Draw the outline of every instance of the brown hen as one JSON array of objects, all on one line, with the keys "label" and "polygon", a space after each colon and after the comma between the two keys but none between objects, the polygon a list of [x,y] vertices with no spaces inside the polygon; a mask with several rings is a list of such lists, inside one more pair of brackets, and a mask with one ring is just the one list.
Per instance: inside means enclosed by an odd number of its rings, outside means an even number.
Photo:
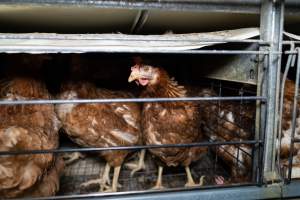
[{"label": "brown hen", "polygon": [[[292,120],[293,104],[295,92],[295,82],[291,80],[287,79],[285,83],[285,88],[283,106],[282,124],[281,147],[280,152],[280,156],[283,160],[282,161],[282,166],[286,168],[288,167],[288,158],[290,154],[291,143],[292,129]],[[294,143],[293,159],[292,166],[292,178],[299,178],[300,176],[300,143]],[[300,139],[300,103],[298,99],[297,104],[297,112],[295,126],[295,139]],[[286,174],[287,176],[287,170],[286,172],[285,176]]]},{"label": "brown hen", "polygon": [[53,164],[53,165],[43,176],[40,182],[36,183],[36,185],[27,191],[21,196],[26,197],[47,197],[52,196],[58,192],[60,187],[60,178],[63,172],[64,166],[64,162],[62,158],[58,156]]},{"label": "brown hen", "polygon": [[[93,104],[64,104],[56,106],[56,110],[63,125],[63,128],[69,137],[76,143],[84,147],[101,147],[128,146],[137,145],[140,140],[140,108],[138,104],[134,103],[119,103],[97,104]],[[86,99],[119,98],[131,98],[132,96],[126,92],[119,92],[96,88],[93,84],[86,82],[70,82],[63,85],[60,94],[60,99]],[[101,178],[96,180],[92,180],[82,185],[86,186],[90,184],[97,183],[100,185],[100,191],[117,191],[119,173],[123,162],[129,151],[102,151],[98,154],[105,159],[107,163],[103,174]],[[109,173],[112,166],[114,169],[114,174],[111,188],[110,183]]]},{"label": "brown hen", "polygon": [[[216,103],[207,103],[201,104],[202,106],[203,113],[202,117],[206,135],[213,141],[238,141],[251,139],[250,133],[255,131],[251,130],[251,128],[254,124],[255,112],[255,105],[253,104],[239,105],[239,102],[225,101],[220,104]],[[250,177],[246,176],[246,175],[250,169],[249,157],[251,156],[251,147],[244,145],[241,146],[242,149],[232,145],[228,145],[221,148],[217,148],[216,154],[229,165],[231,170],[232,180],[234,182],[249,180]],[[282,131],[280,152],[280,156],[282,159],[282,167],[288,167],[288,163],[287,159],[290,152],[290,148],[292,128],[292,109],[295,90],[295,82],[291,80],[287,79],[285,85],[282,122]],[[300,172],[299,151],[300,147],[299,143],[295,143],[295,147],[293,153],[294,157],[292,165],[293,172],[292,173],[292,178],[300,177]],[[300,138],[299,124],[300,114],[299,109],[300,103],[298,102],[295,134],[295,138]],[[207,89],[207,91],[201,94],[203,96],[216,96],[216,93],[212,90]],[[237,155],[238,151],[240,156],[228,156],[231,155]],[[278,143],[276,148],[279,148]],[[233,165],[234,161],[237,163]],[[236,164],[239,162],[240,166]],[[242,161],[244,162],[242,167]]]},{"label": "brown hen", "polygon": [[[144,142],[147,145],[176,144],[184,144],[202,141],[202,135],[199,128],[199,116],[197,104],[190,102],[152,102],[150,103],[144,103],[142,111],[142,126]],[[158,98],[165,97],[187,97],[185,87],[177,85],[177,82],[170,78],[166,71],[160,68],[144,65],[139,63],[133,67],[128,82],[135,81],[146,88],[142,93],[141,97],[154,97]],[[195,147],[191,148],[159,148],[149,150],[154,156],[159,158],[164,163],[168,166],[174,166],[183,165],[185,168],[187,176],[187,181],[186,186],[196,186],[191,174],[189,166],[191,162],[200,158],[200,154],[207,151],[207,148],[203,147]],[[157,189],[162,188],[162,179],[163,165],[159,162],[158,178],[154,188]]]},{"label": "brown hen", "polygon": [[[49,149],[53,149],[57,148],[59,143],[58,138],[58,130],[60,127],[60,123],[55,114],[53,105],[14,105],[10,106],[0,106],[1,118],[0,133],[0,151],[42,150]],[[54,189],[49,188],[49,193],[39,193],[36,189],[42,182],[47,173],[55,164],[54,162],[55,158],[53,154],[35,154],[31,155],[0,156],[0,196],[8,198],[26,196],[30,195],[30,191],[36,190],[35,196],[53,196],[57,190],[56,185]],[[1,100],[19,100],[42,99],[49,99],[50,96],[44,84],[37,80],[29,78],[15,78],[2,83],[1,92]],[[51,188],[51,185],[46,186]]]},{"label": "brown hen", "polygon": [[[281,153],[280,153],[282,158],[286,158],[289,156],[290,150],[290,146],[292,130],[292,114],[293,104],[295,89],[295,82],[291,80],[287,79],[285,85],[284,102],[283,106],[282,127],[281,149]],[[300,110],[300,103],[298,100],[297,105],[297,114],[296,118],[295,137],[296,139],[300,139]],[[295,146],[293,154],[297,154],[299,149],[300,149],[300,144],[295,142]]]},{"label": "brown hen", "polygon": [[[207,101],[200,104],[201,111],[202,115],[201,114],[202,127],[206,136],[213,142],[218,141],[222,142],[231,141],[242,141],[251,139],[251,135],[254,131],[253,128],[255,113],[255,107],[251,104],[241,104],[241,102],[233,101],[224,101],[220,102],[214,101]],[[244,182],[249,180],[251,168],[251,160],[252,150],[251,146],[245,145],[221,145],[214,148],[216,155],[223,160],[230,170],[231,178],[225,182]],[[214,90],[206,88],[199,93],[199,96],[217,96]],[[219,184],[224,184],[224,178],[221,178],[223,181],[215,181]],[[220,179],[218,176],[216,180]]]}]

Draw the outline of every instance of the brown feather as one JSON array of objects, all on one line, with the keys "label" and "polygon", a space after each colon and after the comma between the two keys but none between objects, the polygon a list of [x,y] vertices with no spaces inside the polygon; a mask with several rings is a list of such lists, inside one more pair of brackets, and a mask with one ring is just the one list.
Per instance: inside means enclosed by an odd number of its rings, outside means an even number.
[{"label": "brown feather", "polygon": [[[111,103],[109,104],[81,104],[57,105],[56,108],[57,113],[63,124],[63,127],[68,136],[76,143],[85,147],[100,147],[123,146],[130,146],[138,144],[140,140],[140,126],[139,122],[140,118],[140,108],[138,104],[134,103]],[[78,82],[74,83],[67,83],[63,85],[60,95],[60,99],[84,99],[107,98],[129,98],[133,96],[126,92],[116,91],[112,91],[104,89],[98,89],[93,84],[85,82]],[[111,166],[120,166],[123,162],[129,151],[103,151],[98,154],[104,157]]]},{"label": "brown feather", "polygon": [[[58,130],[60,127],[60,123],[56,117],[53,105],[15,105],[11,106],[0,106],[1,117],[0,138],[0,151],[35,150],[54,149],[58,147]],[[53,154],[35,154],[33,155],[5,156],[0,157],[0,195],[3,197],[16,197],[25,195],[26,191],[34,189],[38,185],[45,174],[55,160]],[[40,81],[28,78],[14,78],[7,82],[6,83],[5,87],[1,88],[2,99],[10,100],[27,99],[49,99],[50,96],[44,84]]]},{"label": "brown feather", "polygon": [[[146,145],[171,144],[182,144],[202,141],[202,135],[199,129],[199,116],[197,104],[189,102],[166,102],[162,103],[146,103],[143,105],[142,120],[142,127]],[[157,79],[155,84],[148,85],[142,93],[142,97],[186,97],[187,92],[183,86],[179,86],[176,81],[168,76],[167,72],[160,68],[157,68]],[[194,147],[196,148],[167,148],[151,149],[150,152],[159,158],[168,166],[176,166],[180,164],[186,166],[188,166],[191,162],[200,158],[199,153],[204,152],[208,149],[206,148]]]},{"label": "brown feather", "polygon": [[[292,128],[292,114],[293,104],[295,89],[295,82],[291,80],[287,79],[285,85],[284,102],[283,106],[282,127],[281,149],[281,157],[286,159],[289,155],[290,151],[290,144]],[[298,100],[297,105],[296,127],[295,138],[300,138],[300,135],[299,122],[297,122],[300,116],[300,103]],[[299,143],[295,143],[295,149],[294,154],[295,156],[300,148],[300,144]]]},{"label": "brown feather", "polygon": [[[220,101],[222,102],[214,101],[207,101],[200,104],[202,126],[207,137],[212,141],[219,141],[223,142],[228,141],[239,141],[251,139],[253,131],[252,128],[254,123],[255,111],[255,106],[246,104],[240,105],[240,102],[232,101]],[[231,177],[229,182],[242,182],[249,181],[251,177],[249,173],[251,169],[251,158],[252,150],[251,146],[245,145],[222,145],[214,148],[217,156],[221,158],[230,169]],[[199,96],[217,96],[214,90],[206,88],[199,92]]]}]

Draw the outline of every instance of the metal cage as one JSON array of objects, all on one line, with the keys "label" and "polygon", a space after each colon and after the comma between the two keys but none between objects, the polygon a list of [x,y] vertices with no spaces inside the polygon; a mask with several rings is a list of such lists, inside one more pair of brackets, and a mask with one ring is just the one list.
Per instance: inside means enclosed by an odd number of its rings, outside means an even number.
[{"label": "metal cage", "polygon": [[[239,161],[240,154],[244,154],[251,160],[249,168],[251,168],[250,178],[246,181],[222,186],[217,186],[212,184],[199,188],[185,189],[177,186],[182,182],[182,171],[177,171],[170,179],[176,179],[175,183],[170,188],[163,191],[157,191],[147,190],[147,183],[153,181],[154,168],[151,160],[147,160],[149,167],[144,173],[139,173],[143,177],[128,178],[128,170],[121,176],[121,180],[126,186],[122,191],[115,193],[89,193],[95,190],[82,191],[75,185],[100,172],[99,162],[89,157],[68,167],[66,173],[62,178],[62,186],[65,192],[61,191],[58,196],[38,199],[87,199],[91,198],[132,199],[142,198],[155,199],[189,199],[209,197],[213,199],[225,198],[232,199],[247,199],[293,197],[299,195],[296,182],[291,181],[292,171],[292,161],[294,144],[300,141],[295,137],[300,69],[299,58],[297,66],[295,94],[293,103],[292,132],[287,179],[290,184],[272,184],[276,182],[281,183],[279,150],[276,146],[277,138],[281,136],[281,120],[278,114],[282,114],[283,96],[280,100],[280,84],[285,82],[286,74],[290,66],[299,55],[299,49],[295,48],[295,43],[283,41],[283,33],[284,11],[297,15],[299,7],[298,1],[287,1],[285,10],[285,2],[264,0],[260,1],[234,1],[226,3],[222,1],[151,1],[147,2],[139,1],[57,1],[1,1],[0,5],[35,5],[43,6],[60,5],[93,6],[107,8],[143,9],[142,16],[146,9],[153,9],[185,11],[191,10],[198,11],[208,10],[212,12],[227,12],[260,13],[260,39],[248,40],[199,40],[200,45],[209,42],[226,42],[230,44],[256,44],[260,47],[254,50],[230,49],[161,50],[145,51],[140,49],[124,50],[114,50],[97,47],[89,48],[82,47],[70,48],[62,45],[53,47],[33,45],[9,45],[20,39],[55,41],[66,39],[70,41],[87,40],[102,40],[96,36],[88,39],[83,35],[78,36],[53,34],[33,34],[23,35],[5,33],[0,36],[0,53],[50,53],[95,52],[118,53],[182,54],[245,55],[257,55],[257,86],[256,91],[246,91],[242,89],[234,90],[220,82],[210,85],[218,90],[220,95],[212,97],[160,98],[111,99],[46,100],[34,100],[0,101],[0,106],[21,104],[26,105],[38,104],[97,103],[138,102],[197,101],[208,102],[216,106],[218,112],[210,114],[218,121],[216,128],[204,127],[213,134],[220,129],[219,120],[225,120],[221,116],[222,110],[226,110],[225,101],[233,101],[239,104],[240,111],[239,115],[240,119],[235,123],[227,119],[228,123],[237,127],[238,132],[229,132],[228,134],[240,134],[244,127],[243,121],[245,121],[242,110],[245,106],[250,105],[255,108],[255,116],[251,127],[245,129],[252,134],[249,138],[238,141],[229,141],[224,138],[209,138],[207,142],[188,144],[137,146],[126,146],[103,148],[80,148],[73,146],[50,150],[34,150],[10,152],[0,152],[0,156],[49,153],[59,154],[77,152],[94,152],[112,150],[136,150],[154,148],[165,148],[201,146],[206,146],[210,148],[209,157],[204,157],[201,165],[195,165],[195,174],[205,168],[212,178],[216,173],[223,173],[225,177],[231,176],[223,168],[211,167],[218,162],[223,162],[219,155],[220,151],[226,152],[233,160],[236,169],[244,167],[245,163]],[[289,55],[286,71],[282,82],[280,77],[282,46],[290,43],[291,49],[283,53]],[[236,149],[237,154],[233,155],[225,148],[229,146]],[[241,146],[250,145],[251,152],[245,151]],[[231,90],[230,95],[224,96],[225,90]],[[281,84],[281,92],[285,84]]]}]

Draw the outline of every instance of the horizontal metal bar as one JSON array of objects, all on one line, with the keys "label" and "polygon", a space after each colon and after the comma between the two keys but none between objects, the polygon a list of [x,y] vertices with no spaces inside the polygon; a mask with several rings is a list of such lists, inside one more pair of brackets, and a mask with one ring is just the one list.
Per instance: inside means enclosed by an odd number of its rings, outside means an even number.
[{"label": "horizontal metal bar", "polygon": [[[244,186],[242,187],[251,186],[255,186],[258,184],[248,183],[243,183],[241,184],[233,184],[226,186],[215,185],[207,186],[183,188],[168,188],[161,190],[133,191],[104,193],[99,193],[81,194],[73,195],[55,196],[51,197],[35,198],[30,198],[30,200],[34,200],[38,199],[42,200],[51,199],[83,199],[87,198],[104,197],[110,197],[108,196],[117,197],[126,196],[130,195],[143,194],[163,194],[171,192],[181,192],[196,191],[200,191],[204,189],[211,189],[220,188],[218,189],[225,188],[232,188],[239,187]],[[22,200],[29,200],[29,198],[22,198]],[[18,199],[12,199],[15,200],[20,200]]]},{"label": "horizontal metal bar", "polygon": [[292,141],[294,143],[300,143],[300,139],[296,138],[293,138]]},{"label": "horizontal metal bar", "polygon": [[283,45],[287,45],[296,44],[300,44],[300,41],[295,41],[297,40],[293,41],[294,40],[290,41],[286,41],[286,40],[282,42]]},{"label": "horizontal metal bar", "polygon": [[[149,41],[174,42],[180,41],[181,42],[197,42],[198,44],[205,43],[258,43],[262,45],[270,45],[270,43],[262,40],[256,39],[246,39],[242,40],[234,39],[189,39],[189,34],[186,34],[186,39],[174,39],[166,37],[164,39],[164,35],[160,35],[160,37],[156,37],[155,39],[151,38],[147,38],[146,36],[133,38],[125,38],[115,37],[112,34],[110,38],[109,38],[101,36],[102,34],[96,35],[98,34],[87,34],[83,37],[77,35],[67,34],[43,34],[37,35],[21,34],[23,35],[17,34],[0,34],[0,39],[27,40],[76,40],[80,39],[89,40],[97,40],[97,41],[101,40],[108,41],[106,40],[117,41],[133,41],[137,42],[142,41],[140,42]],[[179,35],[181,34],[176,34]]]},{"label": "horizontal metal bar", "polygon": [[226,54],[230,55],[249,54],[260,55],[277,54],[281,54],[281,52],[258,51],[235,50],[165,50],[157,49],[159,50],[141,49],[119,49],[103,48],[98,46],[88,47],[80,46],[76,47],[62,46],[52,47],[54,46],[21,46],[0,46],[0,52],[7,53],[64,53],[84,53],[88,52],[119,53],[149,53],[158,54],[156,53],[163,54]]},{"label": "horizontal metal bar", "polygon": [[260,4],[259,0],[230,0],[226,1],[206,0],[188,0],[184,1],[176,0],[152,0],[148,1],[136,0],[134,1],[126,0],[66,0],[2,0],[0,3],[8,5],[18,5],[51,6],[84,6],[104,8],[135,9],[150,9],[161,10],[184,11],[206,11],[225,12],[248,13],[259,13]]},{"label": "horizontal metal bar", "polygon": [[[218,185],[214,185],[197,187],[175,188],[166,188],[162,190],[153,190],[133,191],[119,192],[109,193],[103,192],[84,194],[65,195],[63,196],[42,197],[32,198],[17,198],[12,200],[44,200],[73,199],[94,199],[98,197],[102,199],[104,197],[118,198],[132,199],[137,199],[135,198],[131,197],[131,195],[151,195],[150,198],[157,199],[159,196],[168,194],[177,193],[181,194],[186,193],[196,192],[200,194],[204,192],[204,190],[211,191],[206,189],[219,189],[219,192],[221,188],[224,189],[233,189],[239,187],[257,187],[257,184],[249,183],[243,183],[241,184],[231,184],[226,186]],[[141,198],[136,198],[139,199],[145,199],[141,196],[139,197]],[[156,198],[154,197],[157,196]],[[166,198],[169,199],[171,198]]]},{"label": "horizontal metal bar", "polygon": [[[219,86],[216,84],[211,86],[213,87],[219,89],[221,87],[221,89],[226,89],[232,91],[240,92],[242,90],[240,89],[239,89],[231,87],[226,86]],[[256,94],[256,92],[252,90],[244,89],[243,87],[242,91],[243,93],[247,93]],[[210,84],[206,84],[209,86],[210,86],[212,85]]]},{"label": "horizontal metal bar", "polygon": [[283,193],[282,197],[285,198],[295,199],[300,196],[300,189],[299,191],[300,185],[300,181],[298,180],[292,180],[291,183],[287,184],[284,184],[282,189],[282,193]]},{"label": "horizontal metal bar", "polygon": [[239,96],[236,96],[232,97],[192,97],[170,98],[125,98],[103,99],[81,99],[59,100],[4,100],[0,101],[0,105],[18,105],[23,104],[21,105],[42,104],[76,104],[97,103],[127,103],[134,102],[138,103],[147,102],[159,102],[190,101],[210,101],[217,100],[226,101],[231,100],[229,101],[250,100],[260,100],[263,102],[267,101],[266,97],[256,96],[245,96],[241,97]]},{"label": "horizontal metal bar", "polygon": [[[146,9],[179,11],[214,12],[246,13],[259,14],[261,5],[261,0],[194,0],[147,0],[149,1],[137,0],[133,1],[127,0],[1,0],[1,5],[20,6],[65,6],[88,7],[108,8],[115,9],[137,9],[141,10]],[[295,0],[285,0],[286,7],[286,14],[298,14],[300,5],[299,1]]]},{"label": "horizontal metal bar", "polygon": [[284,51],[284,54],[297,54],[299,52],[295,51],[293,51],[287,50],[289,51]]},{"label": "horizontal metal bar", "polygon": [[150,145],[128,146],[123,146],[103,147],[81,148],[63,148],[59,149],[39,150],[35,150],[13,151],[0,151],[0,156],[3,155],[16,155],[33,154],[37,154],[56,153],[60,153],[81,152],[95,152],[99,151],[116,150],[139,150],[143,149],[164,148],[175,148],[196,147],[214,146],[225,145],[233,145],[250,144],[248,145],[263,143],[263,141],[261,140],[246,140],[244,141],[237,141],[215,142],[201,142],[197,143],[181,144],[170,144],[154,145]]}]

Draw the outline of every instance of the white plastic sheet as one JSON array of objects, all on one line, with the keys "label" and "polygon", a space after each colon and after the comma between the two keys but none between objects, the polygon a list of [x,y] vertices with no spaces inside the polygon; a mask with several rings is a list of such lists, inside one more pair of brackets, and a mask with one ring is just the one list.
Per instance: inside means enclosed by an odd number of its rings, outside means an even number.
[{"label": "white plastic sheet", "polygon": [[[44,33],[11,34],[0,34],[0,52],[13,53],[73,53],[96,52],[138,52],[173,51],[180,51],[198,49],[207,46],[213,45],[217,43],[225,43],[221,40],[243,40],[255,37],[259,35],[259,28],[244,28],[242,29],[228,30],[215,32],[201,33],[179,34],[149,35],[137,35],[115,34],[66,34]],[[208,41],[216,41],[214,42],[206,42]]]}]

